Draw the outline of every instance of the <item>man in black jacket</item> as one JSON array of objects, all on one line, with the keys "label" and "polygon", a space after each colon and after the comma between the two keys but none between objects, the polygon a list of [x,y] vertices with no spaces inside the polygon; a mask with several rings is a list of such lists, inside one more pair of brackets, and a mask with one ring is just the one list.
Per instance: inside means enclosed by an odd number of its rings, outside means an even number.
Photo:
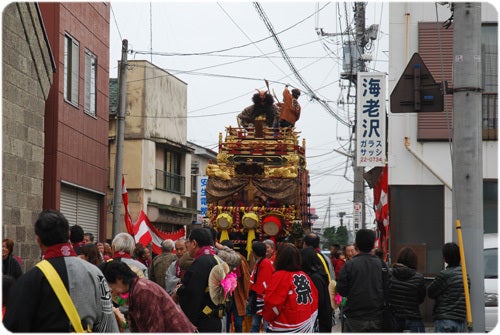
[{"label": "man in black jacket", "polygon": [[182,279],[182,286],[177,290],[180,306],[186,315],[197,328],[199,332],[205,332],[220,333],[222,330],[222,319],[225,309],[221,309],[213,303],[208,292],[208,280],[211,269],[217,264],[213,247],[213,238],[209,230],[204,228],[197,228],[192,231],[186,243],[187,250],[190,256],[195,259]]},{"label": "man in black jacket", "polygon": [[336,288],[338,293],[342,296],[347,298],[347,303],[343,309],[344,315],[344,319],[342,332],[354,332],[358,333],[371,332],[381,332],[383,324],[382,318],[382,314],[384,303],[384,289],[381,259],[371,253],[374,246],[375,234],[372,230],[366,229],[361,229],[356,233],[355,243],[360,252],[351,259],[347,261],[341,269],[339,275]]}]

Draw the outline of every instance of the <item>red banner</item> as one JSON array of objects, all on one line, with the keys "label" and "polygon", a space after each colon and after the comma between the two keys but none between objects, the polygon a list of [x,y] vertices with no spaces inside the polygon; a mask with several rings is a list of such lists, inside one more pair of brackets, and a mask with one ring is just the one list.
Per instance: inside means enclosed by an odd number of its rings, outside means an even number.
[{"label": "red banner", "polygon": [[128,193],[125,184],[124,176],[122,174],[122,200],[124,205],[125,211],[125,213],[124,218],[127,231],[127,232],[133,236],[133,223],[129,212],[128,201]]},{"label": "red banner", "polygon": [[161,254],[161,243],[167,239],[172,239],[174,242],[180,238],[185,237],[186,231],[184,227],[174,232],[169,233],[158,230],[155,226],[151,224],[145,212],[141,209],[137,221],[134,225],[129,212],[128,203],[128,193],[125,184],[124,178],[122,175],[122,197],[125,209],[125,223],[128,233],[134,237],[136,243],[140,243],[145,247],[152,243],[152,251],[156,254]]},{"label": "red banner", "polygon": [[153,253],[157,254],[161,254],[161,244],[164,240],[169,239],[173,240],[174,242],[180,238],[185,237],[186,232],[184,227],[174,232],[169,233],[158,230],[155,226],[150,223],[148,218],[142,209],[139,216],[139,217],[134,227],[134,235],[136,243],[140,243],[145,246],[152,242],[152,249]]}]

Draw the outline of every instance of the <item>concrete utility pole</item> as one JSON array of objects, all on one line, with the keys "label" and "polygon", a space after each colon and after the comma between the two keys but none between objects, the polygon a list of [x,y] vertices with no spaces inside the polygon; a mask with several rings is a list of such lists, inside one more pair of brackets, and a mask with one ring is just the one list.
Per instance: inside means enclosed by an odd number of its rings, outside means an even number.
[{"label": "concrete utility pole", "polygon": [[124,39],[122,42],[122,53],[120,65],[119,82],[119,92],[117,116],[116,131],[116,146],[115,163],[114,186],[113,217],[112,236],[114,236],[120,232],[122,220],[121,219],[122,197],[122,185],[124,140],[125,120],[126,96],[126,85],[127,63],[128,40]]},{"label": "concrete utility pole", "polygon": [[[481,35],[481,3],[471,2],[456,2],[453,9],[454,25],[454,32],[453,43],[454,47],[453,80],[453,155],[452,159],[453,175],[453,226],[456,219],[461,221],[465,258],[467,262],[467,269],[471,282],[471,289],[470,293],[473,324],[473,332],[485,332],[484,297],[484,287],[483,232],[483,171],[482,148],[482,92]],[[453,238],[456,242],[456,233]]]},{"label": "concrete utility pole", "polygon": [[[365,72],[365,64],[362,57],[366,43],[365,34],[365,8],[366,4],[361,2],[356,2],[354,11],[356,30],[356,46],[358,50],[358,58],[356,61],[356,75],[351,78],[357,78],[357,73],[361,72]],[[357,203],[361,205],[361,228],[366,228],[365,198],[364,181],[363,175],[364,173],[364,166],[357,166],[356,161],[356,152],[354,151],[353,163],[354,181],[354,188],[353,199],[355,208]],[[358,126],[355,120],[355,127]],[[354,143],[354,148],[356,148],[356,143]],[[359,227],[355,227],[355,229],[359,229]]]}]

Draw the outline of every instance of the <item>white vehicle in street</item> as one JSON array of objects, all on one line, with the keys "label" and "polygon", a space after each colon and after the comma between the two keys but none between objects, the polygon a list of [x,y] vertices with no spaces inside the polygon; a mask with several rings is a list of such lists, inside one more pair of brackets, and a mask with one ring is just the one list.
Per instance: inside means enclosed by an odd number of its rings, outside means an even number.
[{"label": "white vehicle in street", "polygon": [[484,283],[485,311],[485,330],[488,332],[492,331],[496,326],[498,321],[498,302],[497,298],[498,294],[498,238],[496,233],[484,235],[484,269],[485,267],[484,276],[485,274]]}]

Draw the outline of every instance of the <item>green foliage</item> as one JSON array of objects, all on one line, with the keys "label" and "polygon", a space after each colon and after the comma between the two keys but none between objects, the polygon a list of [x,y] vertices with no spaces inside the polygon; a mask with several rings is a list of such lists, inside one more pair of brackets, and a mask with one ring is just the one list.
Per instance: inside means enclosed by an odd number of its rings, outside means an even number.
[{"label": "green foliage", "polygon": [[334,243],[335,243],[336,237],[335,227],[330,227],[323,230],[323,237],[328,240],[330,245]]},{"label": "green foliage", "polygon": [[342,246],[348,243],[348,234],[347,229],[345,226],[341,226],[337,228],[333,227],[326,228],[323,233],[323,237],[328,240],[329,245],[338,244]]},{"label": "green foliage", "polygon": [[289,239],[289,243],[290,242],[294,244],[299,248],[301,247],[302,242],[302,238],[304,235],[304,230],[301,222],[294,222],[291,227]]},{"label": "green foliage", "polygon": [[342,246],[347,244],[348,242],[348,232],[346,226],[341,226],[337,228],[336,235],[336,243],[337,243]]}]

